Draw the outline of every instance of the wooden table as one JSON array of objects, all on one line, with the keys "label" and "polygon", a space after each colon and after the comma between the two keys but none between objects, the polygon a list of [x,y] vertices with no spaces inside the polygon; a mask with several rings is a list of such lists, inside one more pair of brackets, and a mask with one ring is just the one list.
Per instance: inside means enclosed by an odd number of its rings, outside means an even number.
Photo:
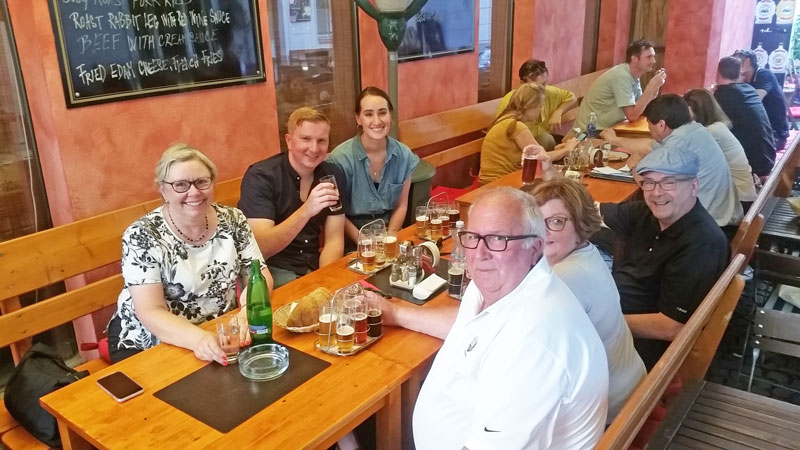
[{"label": "wooden table", "polygon": [[[358,354],[348,357],[328,355],[314,348],[315,333],[295,334],[275,326],[274,340],[330,362],[331,366],[227,433],[222,433],[154,397],[154,393],[209,364],[196,359],[191,351],[163,343],[41,398],[42,406],[56,417],[65,449],[97,447],[102,448],[268,448],[273,449],[327,448],[370,416],[376,413],[378,446],[382,449],[404,448],[411,436],[409,423],[419,386],[442,340],[400,328],[383,327],[383,338]],[[346,269],[347,256],[334,263],[277,289],[272,296],[273,309],[297,299],[321,285],[333,290],[365,277]],[[120,405],[96,386],[96,379],[115,371],[124,372],[144,387],[143,394]],[[427,303],[437,305],[458,303],[443,292]],[[411,238],[414,226],[398,232],[400,239]],[[209,322],[202,326],[212,331],[215,323]]]},{"label": "wooden table", "polygon": [[648,125],[645,116],[641,115],[635,122],[630,122],[626,120],[612,127],[618,136],[625,137],[651,137]]},{"label": "wooden table", "polygon": [[[582,181],[594,199],[602,203],[618,203],[629,199],[635,194],[638,189],[638,185],[634,183],[607,180],[589,177],[583,177]],[[461,219],[466,222],[466,212],[477,196],[488,189],[499,187],[509,187],[518,188],[522,186],[522,171],[518,170],[502,177],[479,188],[469,192],[461,196],[456,199],[459,203]]]}]

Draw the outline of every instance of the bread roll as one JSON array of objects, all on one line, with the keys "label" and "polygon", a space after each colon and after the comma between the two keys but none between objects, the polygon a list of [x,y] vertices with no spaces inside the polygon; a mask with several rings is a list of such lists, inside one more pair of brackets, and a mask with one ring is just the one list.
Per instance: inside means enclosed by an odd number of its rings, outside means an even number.
[{"label": "bread roll", "polygon": [[319,287],[299,300],[297,304],[290,314],[287,322],[287,326],[292,327],[303,327],[313,325],[318,323],[319,311],[319,307],[329,303],[332,295],[330,291],[323,287]]}]

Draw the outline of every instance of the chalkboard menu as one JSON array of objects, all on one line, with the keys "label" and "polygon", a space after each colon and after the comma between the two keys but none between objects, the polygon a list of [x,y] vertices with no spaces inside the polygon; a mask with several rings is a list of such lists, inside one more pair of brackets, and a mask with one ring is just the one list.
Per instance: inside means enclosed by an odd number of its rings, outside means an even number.
[{"label": "chalkboard menu", "polygon": [[190,90],[266,81],[257,0],[50,0],[51,14],[67,106],[74,107]]}]

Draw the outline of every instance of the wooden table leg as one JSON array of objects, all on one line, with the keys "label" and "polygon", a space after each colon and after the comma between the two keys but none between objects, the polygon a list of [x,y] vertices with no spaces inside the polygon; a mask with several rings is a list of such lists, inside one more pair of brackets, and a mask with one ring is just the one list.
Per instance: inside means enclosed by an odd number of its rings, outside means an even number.
[{"label": "wooden table leg", "polygon": [[58,420],[57,422],[60,435],[61,436],[62,446],[64,450],[85,450],[94,449],[95,447],[71,429],[69,427],[64,421]]},{"label": "wooden table leg", "polygon": [[407,450],[414,450],[415,448],[413,437],[413,429],[412,424],[413,412],[422,384],[430,369],[432,363],[432,359],[422,364],[412,373],[410,377],[402,386],[402,404],[401,408],[402,420],[402,449]]},{"label": "wooden table leg", "polygon": [[393,450],[401,448],[401,387],[399,386],[387,395],[386,404],[376,414],[376,434],[377,448],[380,450]]}]

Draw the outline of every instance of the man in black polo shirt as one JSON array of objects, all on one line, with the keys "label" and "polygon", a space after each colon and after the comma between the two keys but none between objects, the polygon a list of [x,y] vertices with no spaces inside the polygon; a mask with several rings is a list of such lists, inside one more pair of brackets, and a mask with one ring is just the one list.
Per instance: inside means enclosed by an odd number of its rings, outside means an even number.
[{"label": "man in black polo shirt", "polygon": [[775,146],[773,133],[767,113],[755,89],[746,83],[739,81],[741,66],[741,61],[735,57],[723,57],[718,64],[717,86],[714,96],[732,123],[731,131],[743,146],[749,163],[754,173],[764,179],[770,174],[775,160]]},{"label": "man in black polo shirt", "polygon": [[599,206],[604,223],[619,235],[627,236],[625,254],[615,262],[616,269],[614,276],[620,295],[621,307],[635,340],[635,345],[648,370],[652,368],[724,270],[728,261],[728,242],[720,228],[697,199],[699,161],[695,154],[680,148],[674,148],[667,151],[653,152],[638,165],[637,173],[642,176],[640,183],[645,200],[619,204],[605,203]]},{"label": "man in black polo shirt", "polygon": [[[329,144],[330,125],[326,115],[312,108],[300,107],[291,114],[288,121],[288,132],[285,137],[288,151],[251,165],[243,176],[239,206],[246,216],[274,279],[274,286],[278,287],[298,277],[334,261],[343,255],[344,241],[344,207],[332,213],[330,207],[336,205],[340,198],[346,204],[346,180],[336,166],[325,161]],[[318,183],[319,178],[326,175],[334,175],[340,188],[339,192],[329,183]],[[321,237],[324,232],[324,244],[320,250]]]},{"label": "man in black polo shirt", "polygon": [[783,149],[789,134],[789,128],[786,99],[781,86],[773,72],[767,69],[759,68],[756,54],[750,50],[738,50],[732,55],[741,60],[741,70],[740,81],[747,83],[754,88],[761,99],[772,127],[776,150]]}]

